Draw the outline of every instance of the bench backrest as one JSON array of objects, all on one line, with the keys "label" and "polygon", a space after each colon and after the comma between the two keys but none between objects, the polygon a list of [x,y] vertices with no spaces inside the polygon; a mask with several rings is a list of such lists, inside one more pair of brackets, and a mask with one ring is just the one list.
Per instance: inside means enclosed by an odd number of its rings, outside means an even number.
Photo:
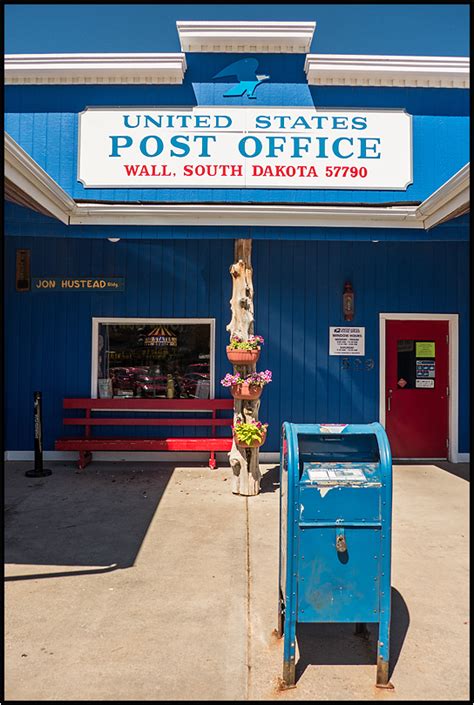
[{"label": "bench backrest", "polygon": [[138,411],[166,411],[170,410],[179,411],[209,411],[229,409],[233,408],[234,403],[233,399],[162,399],[126,398],[102,399],[80,398],[65,398],[63,401],[63,408],[72,409],[80,409]]},{"label": "bench backrest", "polygon": [[[234,423],[232,418],[216,418],[216,411],[233,409],[234,403],[232,399],[144,399],[140,398],[118,399],[64,398],[63,403],[63,409],[85,410],[85,417],[66,417],[62,420],[64,425],[84,426],[86,436],[90,436],[91,426],[211,426],[214,433],[216,426],[230,426]],[[142,417],[130,418],[117,416],[109,417],[92,417],[91,412],[101,412],[110,411],[135,412],[161,412],[172,411],[196,413],[211,412],[213,417],[201,418],[179,418],[175,417],[159,418]]]}]

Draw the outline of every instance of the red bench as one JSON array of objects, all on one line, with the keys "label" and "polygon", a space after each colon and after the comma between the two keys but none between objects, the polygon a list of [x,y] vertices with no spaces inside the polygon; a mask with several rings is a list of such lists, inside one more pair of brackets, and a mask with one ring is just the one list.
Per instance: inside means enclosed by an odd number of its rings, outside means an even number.
[{"label": "red bench", "polygon": [[[70,451],[79,451],[79,468],[83,470],[92,460],[92,452],[97,451],[210,451],[209,467],[216,468],[215,451],[230,451],[232,444],[232,437],[216,437],[216,427],[230,427],[233,423],[233,418],[217,418],[217,411],[233,409],[233,399],[144,399],[140,398],[126,399],[109,399],[67,398],[63,400],[63,409],[85,410],[85,417],[65,417],[62,422],[66,425],[81,425],[86,430],[82,438],[62,438],[55,441],[55,450]],[[97,426],[210,426],[213,432],[209,437],[127,438],[123,437],[105,438],[93,436],[92,429]],[[139,412],[205,412],[212,413],[211,417],[178,418],[170,416],[157,418],[126,418],[118,416],[117,412]],[[113,412],[109,417],[93,417],[93,412],[107,412]]]}]

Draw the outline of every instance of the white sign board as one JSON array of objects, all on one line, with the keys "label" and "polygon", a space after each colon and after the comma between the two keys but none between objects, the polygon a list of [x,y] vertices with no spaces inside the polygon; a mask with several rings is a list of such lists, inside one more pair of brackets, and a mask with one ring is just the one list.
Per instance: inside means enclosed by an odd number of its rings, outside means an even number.
[{"label": "white sign board", "polygon": [[329,423],[331,424],[320,424],[320,432],[323,433],[342,433],[342,432],[347,426],[347,424],[335,424]]},{"label": "white sign board", "polygon": [[190,108],[88,108],[79,115],[79,140],[78,179],[85,187],[116,188],[184,188],[210,187],[233,188],[390,189],[404,190],[412,181],[412,118],[402,109],[371,110],[271,107],[198,107]]},{"label": "white sign board", "polygon": [[356,468],[344,469],[322,468],[316,469],[308,469],[308,476],[311,481],[327,481],[334,482],[332,481],[361,482],[365,482],[367,478],[362,470]]},{"label": "white sign board", "polygon": [[433,379],[416,379],[415,382],[415,388],[434,388],[435,384],[435,380]]},{"label": "white sign board", "polygon": [[329,355],[351,356],[365,356],[365,327],[351,327],[353,326],[343,327],[329,327]]}]

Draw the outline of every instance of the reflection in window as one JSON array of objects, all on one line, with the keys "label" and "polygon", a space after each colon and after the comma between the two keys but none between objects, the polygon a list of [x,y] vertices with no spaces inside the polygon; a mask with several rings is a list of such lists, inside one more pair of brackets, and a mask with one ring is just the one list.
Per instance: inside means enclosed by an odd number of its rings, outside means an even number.
[{"label": "reflection in window", "polygon": [[183,398],[210,399],[211,323],[177,322],[108,322],[99,322],[97,341],[97,393],[99,397]]}]

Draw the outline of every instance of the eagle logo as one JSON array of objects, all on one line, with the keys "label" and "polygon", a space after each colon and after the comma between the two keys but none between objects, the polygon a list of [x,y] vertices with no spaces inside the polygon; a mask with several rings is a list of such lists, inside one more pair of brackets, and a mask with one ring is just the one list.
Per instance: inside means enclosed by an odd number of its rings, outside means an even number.
[{"label": "eagle logo", "polygon": [[258,66],[258,60],[253,58],[247,58],[234,62],[216,74],[213,78],[221,78],[235,76],[239,82],[224,93],[224,97],[237,97],[247,94],[248,99],[256,99],[255,90],[261,83],[270,78],[268,75],[257,75],[256,73]]}]

